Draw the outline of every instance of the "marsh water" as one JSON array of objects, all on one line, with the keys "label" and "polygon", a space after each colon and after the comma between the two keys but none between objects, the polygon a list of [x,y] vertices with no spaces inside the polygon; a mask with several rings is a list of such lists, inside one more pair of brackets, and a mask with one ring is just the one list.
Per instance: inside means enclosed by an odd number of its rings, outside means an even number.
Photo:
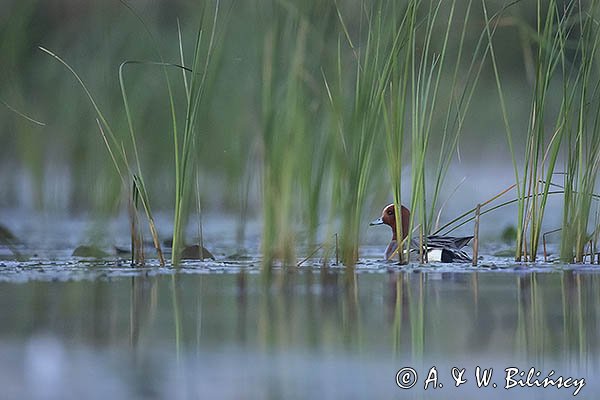
[{"label": "marsh water", "polygon": [[[151,259],[147,268],[132,268],[126,258],[84,259],[69,256],[77,234],[86,224],[54,222],[26,236],[27,228],[9,220],[27,240],[23,253],[36,242],[40,247],[23,261],[16,261],[5,248],[0,266],[0,391],[2,399],[159,399],[163,398],[282,399],[330,398],[339,399],[387,398],[477,399],[482,398],[570,399],[577,390],[577,398],[594,398],[599,386],[600,339],[597,332],[600,324],[600,277],[595,266],[570,266],[558,264],[514,265],[507,259],[484,256],[479,268],[463,265],[398,266],[380,261],[381,245],[364,245],[359,265],[353,269],[332,265],[322,269],[318,257],[299,268],[275,268],[270,275],[261,272],[259,256],[227,255],[228,242],[209,243],[218,256],[215,262],[186,261],[180,269],[160,268]],[[528,387],[548,377],[556,382],[560,376],[567,387]],[[477,382],[477,368],[494,371],[487,386]],[[518,368],[509,382],[514,385],[506,389],[508,368]],[[417,383],[409,389],[398,387],[415,378]],[[456,388],[456,380],[463,368],[464,382]],[[209,237],[219,237],[213,229]],[[115,235],[111,240],[126,240]]]},{"label": "marsh water", "polygon": [[[4,399],[151,398],[407,398],[505,398],[505,367],[536,368],[545,377],[553,369],[557,375],[586,378],[578,398],[593,398],[598,388],[597,377],[600,343],[598,336],[600,275],[570,270],[558,272],[444,272],[407,270],[347,271],[340,269],[275,272],[270,281],[256,271],[209,272],[206,267],[199,266],[173,271],[104,269],[95,279],[29,281],[25,283],[0,282],[0,299],[3,310],[0,323],[0,385]],[[510,398],[570,398],[576,389],[549,387],[545,389],[511,389]],[[414,368],[421,380],[409,391],[398,388],[395,374],[404,367]],[[475,367],[494,368],[494,387],[477,389]],[[424,381],[432,366],[436,366],[443,388],[423,390]],[[452,367],[465,368],[466,383],[456,389],[451,374]]]}]

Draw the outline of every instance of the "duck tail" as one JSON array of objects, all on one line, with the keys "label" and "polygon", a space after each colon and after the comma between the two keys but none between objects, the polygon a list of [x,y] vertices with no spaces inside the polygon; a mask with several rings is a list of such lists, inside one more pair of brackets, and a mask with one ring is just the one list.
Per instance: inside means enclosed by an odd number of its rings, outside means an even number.
[{"label": "duck tail", "polygon": [[463,237],[459,237],[453,239],[455,239],[455,244],[458,249],[460,249],[468,244],[474,237],[475,236],[467,236]]}]

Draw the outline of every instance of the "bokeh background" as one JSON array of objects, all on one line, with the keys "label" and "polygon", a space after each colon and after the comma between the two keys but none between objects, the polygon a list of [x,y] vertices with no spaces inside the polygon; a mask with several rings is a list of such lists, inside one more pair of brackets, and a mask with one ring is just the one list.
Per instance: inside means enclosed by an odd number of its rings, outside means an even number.
[{"label": "bokeh background", "polygon": [[[0,7],[0,98],[12,107],[46,124],[42,127],[31,123],[2,105],[0,111],[0,208],[66,214],[114,215],[124,208],[120,183],[98,131],[93,110],[80,87],[64,67],[37,48],[42,45],[64,58],[82,77],[117,131],[127,131],[117,72],[123,60],[157,60],[156,46],[144,26],[129,8],[117,0],[45,0],[3,0]],[[200,138],[197,148],[203,208],[206,212],[255,217],[261,212],[261,55],[266,25],[285,22],[288,15],[301,15],[308,25],[306,66],[304,82],[313,117],[321,128],[305,135],[321,135],[333,129],[321,70],[328,71],[335,62],[338,40],[344,40],[333,0],[290,1],[227,1],[222,1],[222,35],[199,124]],[[450,217],[503,190],[514,181],[491,64],[484,66],[461,137],[458,152],[447,176],[446,197],[466,178],[444,211]],[[154,209],[169,212],[174,204],[174,165],[168,103],[161,69],[136,65],[126,77],[139,139],[142,162]],[[517,149],[523,146],[532,92],[532,45],[527,34],[535,24],[535,2],[523,1],[511,6],[502,18],[494,40]],[[178,21],[181,27],[184,46],[190,57],[202,9],[215,7],[212,1],[132,1],[128,4],[144,19],[166,61],[179,62]],[[376,144],[369,199],[366,206],[374,217],[392,199],[382,143]],[[360,37],[360,2],[342,0],[339,4],[352,37]],[[465,49],[473,48],[485,24],[480,3],[475,1],[468,27]],[[504,1],[487,1],[491,13],[500,9]],[[511,225],[515,210],[509,210],[501,220]],[[548,225],[556,224],[560,216],[549,214]],[[456,13],[459,22],[465,5],[459,4]],[[321,184],[328,188],[333,185],[331,176]],[[174,90],[181,95],[183,88],[179,81]],[[175,71],[171,73],[175,81],[181,73]],[[286,60],[281,58],[281,69],[285,69]]]}]

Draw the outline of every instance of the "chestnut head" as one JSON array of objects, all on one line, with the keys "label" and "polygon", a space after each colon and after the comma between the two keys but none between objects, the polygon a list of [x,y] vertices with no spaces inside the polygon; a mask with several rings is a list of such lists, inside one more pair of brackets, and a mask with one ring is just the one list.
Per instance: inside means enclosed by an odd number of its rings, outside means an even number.
[{"label": "chestnut head", "polygon": [[[381,217],[371,222],[370,225],[380,225],[384,224],[390,226],[393,232],[393,236],[392,240],[396,240],[396,215],[395,217],[396,209],[394,204],[390,204],[383,209]],[[409,210],[405,207],[401,205],[401,215],[402,231],[403,239],[408,236],[410,214]]]}]

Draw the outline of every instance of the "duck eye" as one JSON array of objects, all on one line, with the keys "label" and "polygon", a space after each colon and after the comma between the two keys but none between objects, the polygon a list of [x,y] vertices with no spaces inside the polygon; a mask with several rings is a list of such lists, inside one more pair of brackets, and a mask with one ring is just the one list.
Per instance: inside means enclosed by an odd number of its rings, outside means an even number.
[{"label": "duck eye", "polygon": [[394,212],[391,210],[390,210],[386,213],[390,216],[394,215]]}]

